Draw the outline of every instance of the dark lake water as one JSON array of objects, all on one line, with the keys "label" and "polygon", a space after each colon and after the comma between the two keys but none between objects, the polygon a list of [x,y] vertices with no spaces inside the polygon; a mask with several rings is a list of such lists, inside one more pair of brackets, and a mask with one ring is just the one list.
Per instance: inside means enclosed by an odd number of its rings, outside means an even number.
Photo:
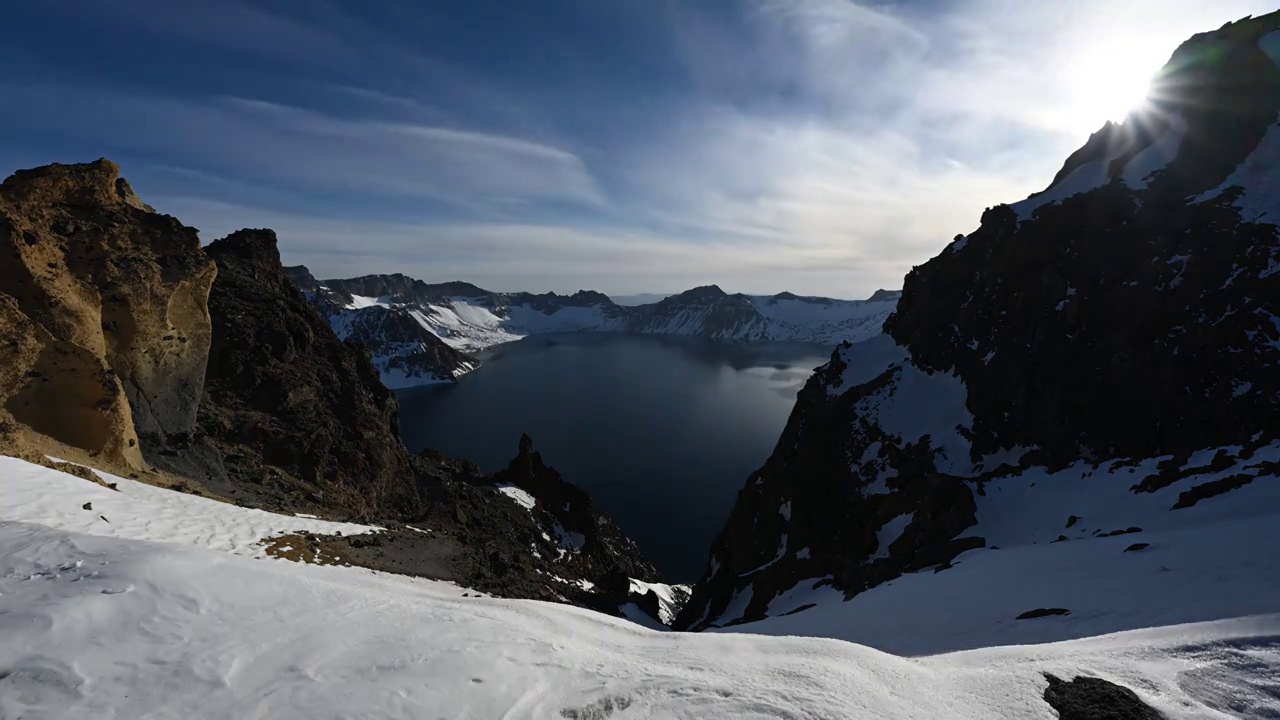
[{"label": "dark lake water", "polygon": [[529,432],[545,461],[570,481],[587,490],[599,508],[615,519],[672,582],[689,582],[701,576],[709,548],[746,479],[771,453],[799,390],[814,368],[828,360],[832,347],[803,344],[726,345],[697,339],[611,334],[542,335],[500,347],[482,357],[486,364],[454,386],[429,386],[399,391],[403,438],[412,452],[428,447],[477,462],[486,472],[503,468],[515,454],[520,433]]}]

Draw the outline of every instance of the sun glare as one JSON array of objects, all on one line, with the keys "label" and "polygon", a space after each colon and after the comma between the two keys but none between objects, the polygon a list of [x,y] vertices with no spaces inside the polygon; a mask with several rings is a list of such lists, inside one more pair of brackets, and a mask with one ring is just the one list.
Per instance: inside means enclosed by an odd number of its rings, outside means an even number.
[{"label": "sun glare", "polygon": [[1123,122],[1130,113],[1145,107],[1152,79],[1168,56],[1167,49],[1136,43],[1130,39],[1125,42],[1103,43],[1096,45],[1070,61],[1066,69],[1070,123],[1076,130],[1092,132],[1108,121]]}]

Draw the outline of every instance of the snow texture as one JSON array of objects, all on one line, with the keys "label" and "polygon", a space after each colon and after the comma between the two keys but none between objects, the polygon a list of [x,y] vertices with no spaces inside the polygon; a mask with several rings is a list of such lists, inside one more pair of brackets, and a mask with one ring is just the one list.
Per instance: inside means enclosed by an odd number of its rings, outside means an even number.
[{"label": "snow texture", "polygon": [[362,309],[368,307],[390,307],[388,300],[384,298],[376,298],[359,296],[353,295],[350,303],[345,306],[348,309]]},{"label": "snow texture", "polygon": [[1055,645],[997,648],[910,660],[858,645],[814,638],[776,638],[739,634],[670,634],[577,608],[543,603],[466,597],[447,584],[376,575],[359,569],[256,561],[193,548],[71,534],[31,524],[0,524],[0,612],[7,642],[0,644],[0,716],[78,719],[116,717],[335,719],[342,718],[819,718],[1054,718],[1056,714],[1042,699],[1046,671],[1060,676],[1095,675],[1126,685],[1171,717],[1271,716],[1279,707],[1271,689],[1280,664],[1273,638],[1280,632],[1278,616],[1136,632]]},{"label": "snow texture", "polygon": [[687,585],[672,585],[661,583],[649,583],[632,578],[630,582],[630,592],[643,595],[651,591],[655,593],[659,600],[659,618],[664,626],[671,623],[680,609],[681,603],[676,597],[677,591],[686,598],[692,589]]},{"label": "snow texture", "polygon": [[531,494],[524,490],[513,485],[505,484],[498,487],[499,492],[509,497],[519,505],[527,510],[533,510],[536,505],[536,500]]},{"label": "snow texture", "polygon": [[877,531],[877,553],[872,556],[872,560],[888,557],[890,547],[901,535],[914,518],[914,512],[901,514],[887,521]]},{"label": "snow texture", "polygon": [[[263,556],[262,539],[302,531],[323,534],[359,534],[379,531],[377,527],[319,520],[307,517],[280,515],[143,484],[133,480],[95,471],[105,482],[117,485],[117,491],[11,457],[0,456],[0,521],[32,522],[72,532],[140,540],[160,540],[194,545],[251,556]],[[82,508],[88,502],[92,509]]]},{"label": "snow texture", "polygon": [[[967,652],[907,658],[839,640],[726,633],[678,634],[655,632],[633,622],[563,605],[479,597],[447,583],[379,574],[363,569],[264,561],[192,545],[244,551],[226,528],[259,521],[255,530],[291,528],[303,518],[254,519],[257,513],[183,495],[171,502],[124,483],[121,494],[45,468],[5,458],[0,477],[6,500],[0,540],[0,717],[88,719],[105,717],[208,718],[606,718],[1054,718],[1056,714],[1042,699],[1046,672],[1065,677],[1092,674],[1124,685],[1170,717],[1275,717],[1280,710],[1273,679],[1280,674],[1280,614],[1228,620],[1274,603],[1275,559],[1252,552],[1251,584],[1245,585],[1242,564],[1207,562],[1231,556],[1221,548],[1250,534],[1216,532],[1206,512],[1203,558],[1174,563],[1179,602],[1169,600],[1171,580],[1131,602],[1110,593],[1116,587],[1080,585],[1064,602],[1081,602],[1069,617],[1012,622],[1005,611],[1071,588],[1103,555],[1129,564],[1127,571],[1169,561],[1158,554],[1120,553],[1123,536],[1092,543],[1109,551],[1065,565],[1074,576],[1040,587],[1065,567],[1050,553],[1068,554],[1072,542],[1049,546],[1048,565],[1021,584],[1010,580],[1036,566],[1014,552],[979,551],[948,572],[906,577],[842,604],[836,592],[813,582],[771,603],[771,608],[819,602],[815,609],[746,626],[751,630],[812,634],[826,620],[835,634],[877,637],[883,645],[915,645],[926,653],[949,643],[977,647],[1010,638],[1043,640],[1116,624],[1131,626],[1195,615],[1225,618],[1212,623],[1166,627],[1038,646],[987,647]],[[153,542],[68,532],[83,502],[93,500],[123,519],[133,511],[160,512],[173,522],[140,524]],[[985,592],[989,607],[973,602],[994,575],[999,593]],[[48,489],[49,508],[30,498],[32,488]],[[1163,595],[1166,600],[1149,609],[1140,602]]]},{"label": "snow texture", "polygon": [[[1279,442],[1218,470],[1192,475],[1155,492],[1136,493],[1130,488],[1155,471],[1161,457],[1134,464],[1075,465],[1052,474],[1041,467],[987,482],[978,500],[977,525],[964,534],[984,537],[988,547],[961,554],[950,569],[935,573],[933,568],[903,576],[859,594],[847,602],[833,596],[816,607],[788,617],[774,617],[740,626],[744,631],[767,634],[836,637],[904,655],[928,654],[995,645],[1052,642],[1127,630],[1280,612],[1280,556],[1272,551],[1274,529],[1280,521],[1280,483],[1264,469],[1266,463],[1280,461]],[[1197,485],[1238,474],[1262,474],[1244,487],[1174,510],[1180,494]],[[1022,612],[1047,606],[1070,609],[1071,615],[1016,622]],[[1186,468],[1204,467],[1220,450],[1212,447],[1192,457]],[[1125,552],[1135,542],[1149,545],[1141,551]],[[775,598],[769,610],[787,611]],[[806,590],[815,582],[810,578],[796,587]],[[1103,536],[1134,527],[1140,531]]]},{"label": "snow texture", "polygon": [[[1275,168],[1280,166],[1280,125],[1274,125],[1269,128],[1258,146],[1221,185],[1195,198],[1193,202],[1202,202],[1214,199],[1230,188],[1241,188],[1243,192],[1235,202],[1244,220],[1252,222],[1280,223],[1280,178],[1276,177]],[[1280,40],[1271,44],[1280,46]],[[1278,31],[1265,37],[1277,35]]]},{"label": "snow texture", "polygon": [[[1127,149],[1123,145],[1112,149],[1105,157],[1081,165],[1041,193],[1025,200],[1009,205],[1021,222],[1030,219],[1039,207],[1058,203],[1071,197],[1105,186],[1113,180],[1108,171],[1113,162]],[[1187,129],[1187,123],[1179,114],[1168,116],[1168,125],[1157,139],[1130,159],[1121,171],[1121,180],[1132,189],[1145,189],[1152,175],[1167,166],[1177,156]],[[954,249],[963,248],[963,243]]]},{"label": "snow texture", "polygon": [[1186,121],[1181,115],[1176,113],[1166,117],[1169,124],[1159,138],[1146,148],[1134,156],[1125,166],[1122,176],[1124,183],[1134,189],[1145,189],[1151,176],[1171,163],[1177,155],[1188,128]]},{"label": "snow texture", "polygon": [[1086,163],[1076,168],[1059,182],[1038,195],[1010,205],[1020,221],[1029,220],[1033,215],[1035,210],[1044,205],[1055,204],[1070,197],[1102,187],[1109,182],[1108,168],[1113,157],[1109,157],[1103,160]]}]

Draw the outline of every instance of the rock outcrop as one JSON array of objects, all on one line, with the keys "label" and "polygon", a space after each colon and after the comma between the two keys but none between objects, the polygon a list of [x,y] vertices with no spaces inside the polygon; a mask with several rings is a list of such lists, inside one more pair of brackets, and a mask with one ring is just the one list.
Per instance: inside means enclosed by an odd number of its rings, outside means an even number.
[{"label": "rock outcrop", "polygon": [[646,582],[660,582],[661,578],[657,570],[642,554],[636,545],[612,520],[595,509],[587,493],[580,488],[564,480],[559,473],[544,463],[540,453],[534,451],[532,439],[526,434],[521,437],[517,455],[506,468],[494,474],[488,481],[501,486],[510,486],[524,491],[537,499],[539,508],[549,516],[542,524],[553,529],[560,548],[571,552],[574,562],[582,565],[581,575],[605,579],[596,583],[605,587],[621,588],[625,594],[630,578]]},{"label": "rock outcrop", "polygon": [[[805,387],[774,453],[744,487],[723,533],[713,547],[707,572],[677,624],[695,628],[750,621],[788,610],[796,603],[772,602],[803,582],[837,588],[849,597],[923,567],[946,570],[961,552],[986,546],[980,508],[1010,508],[984,495],[993,482],[1007,490],[1022,477],[1069,472],[1082,484],[1096,472],[1140,496],[1160,492],[1158,512],[1166,512],[1180,492],[1217,499],[1275,471],[1250,457],[1280,439],[1280,285],[1280,242],[1276,225],[1280,207],[1280,12],[1196,36],[1180,47],[1155,82],[1151,109],[1121,125],[1107,125],[1070,158],[1049,188],[1019,203],[989,208],[977,229],[910,273],[883,337],[840,347]],[[1062,538],[1061,519],[1074,505],[1054,508],[1052,525],[1019,524],[1027,545]],[[1161,455],[1160,472],[1133,484],[1122,468],[1153,467]],[[1033,480],[1028,480],[1021,511],[1039,515]],[[1191,461],[1196,452],[1215,458],[1211,463]],[[1111,492],[1104,484],[1090,482],[1091,491]]]},{"label": "rock outcrop", "polygon": [[[322,317],[328,319],[333,330],[340,338],[366,346],[385,386],[394,389],[430,384],[455,382],[457,378],[481,366],[478,359],[451,346],[420,322],[409,307],[389,303],[368,305],[353,311],[348,310],[353,298],[340,284],[336,290],[316,280],[305,266],[285,267],[286,274],[303,292]],[[402,275],[369,276],[380,280],[360,290],[376,293],[375,298],[394,292],[408,293],[416,282]]]},{"label": "rock outcrop", "polygon": [[1164,720],[1165,716],[1141,700],[1133,690],[1100,678],[1084,676],[1078,676],[1072,681],[1064,681],[1051,674],[1045,674],[1048,685],[1043,695],[1044,699],[1058,714],[1060,720]]},{"label": "rock outcrop", "polygon": [[[194,428],[210,339],[210,324],[206,300],[216,269],[200,250],[196,231],[143,205],[112,162],[102,160],[82,165],[53,165],[15,173],[0,186],[0,295],[9,298],[4,310],[7,342],[21,346],[3,387],[6,411],[17,425],[68,446],[100,455],[108,461],[139,469],[147,452],[173,438],[185,438]],[[12,376],[19,363],[27,368],[16,381]],[[48,403],[54,396],[67,402]]]},{"label": "rock outcrop", "polygon": [[291,507],[304,498],[319,506],[343,510],[357,516],[412,514],[420,508],[420,499],[408,456],[399,438],[398,409],[392,394],[380,383],[366,353],[357,346],[339,341],[283,272],[274,233],[268,230],[243,230],[210,244],[204,251],[217,263],[218,275],[209,297],[213,331],[204,397],[200,407],[200,432],[217,452],[181,454],[213,460],[205,470],[209,478],[241,488],[261,488],[278,502]]}]

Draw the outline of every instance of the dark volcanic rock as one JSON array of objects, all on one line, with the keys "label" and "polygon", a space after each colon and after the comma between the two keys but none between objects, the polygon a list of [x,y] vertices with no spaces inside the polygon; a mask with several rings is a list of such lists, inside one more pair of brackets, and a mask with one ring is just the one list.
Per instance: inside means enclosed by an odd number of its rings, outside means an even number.
[{"label": "dark volcanic rock", "polygon": [[611,519],[595,510],[586,491],[565,481],[554,469],[547,466],[538,452],[534,451],[531,438],[526,434],[520,438],[518,454],[506,468],[493,475],[489,480],[500,485],[509,484],[526,491],[538,499],[538,509],[554,518],[550,526],[559,531],[564,543],[574,549],[577,561],[592,568],[588,574],[594,577],[613,576],[615,582],[606,584],[625,584],[625,578],[633,578],[647,582],[660,582],[660,574],[640,552],[633,541],[624,534]]},{"label": "dark volcanic rock", "polygon": [[302,265],[295,266],[284,266],[283,271],[288,278],[304,292],[313,292],[319,287],[319,283],[306,266]]},{"label": "dark volcanic rock", "polygon": [[1150,145],[1156,132],[1144,130],[1141,116],[1124,128],[1109,125],[1068,161],[1064,174],[1085,162],[1113,158],[1110,184],[1042,207],[1022,220],[1009,205],[988,209],[977,232],[907,275],[902,300],[884,328],[926,369],[953,369],[965,379],[973,416],[974,453],[986,454],[1004,447],[1039,446],[1044,462],[1062,464],[1079,458],[1082,446],[1094,457],[1150,457],[1206,447],[1247,443],[1274,416],[1280,383],[1280,330],[1272,320],[1280,303],[1280,284],[1268,277],[1278,249],[1275,218],[1243,217],[1233,190],[1201,202],[1187,202],[1218,187],[1255,150],[1280,113],[1280,71],[1256,42],[1280,25],[1275,13],[1191,39],[1178,49],[1154,88],[1159,117],[1180,116],[1188,125],[1176,158],[1143,187],[1135,188],[1118,178],[1127,160]]},{"label": "dark volcanic rock", "polygon": [[1015,619],[1019,620],[1032,619],[1053,616],[1061,616],[1070,615],[1070,610],[1063,608],[1039,608],[1019,614]]},{"label": "dark volcanic rock", "polygon": [[1229,492],[1249,484],[1254,480],[1256,476],[1245,474],[1239,474],[1196,485],[1188,490],[1181,493],[1171,509],[1180,509],[1192,507],[1202,500]]},{"label": "dark volcanic rock", "polygon": [[[834,398],[827,392],[844,370],[838,350],[830,364],[819,369],[803,388],[777,446],[765,465],[749,478],[712,550],[709,575],[695,590],[676,626],[699,629],[713,623],[735,595],[749,585],[753,596],[742,618],[759,619],[772,599],[807,578],[830,576],[849,596],[907,572],[949,562],[961,552],[986,546],[981,537],[958,537],[976,521],[974,495],[964,480],[939,471],[928,442],[897,447],[883,442],[888,436],[873,420],[859,413],[858,402],[883,391],[891,393],[897,379],[892,371]],[[883,493],[868,492],[880,471],[878,461],[849,462],[879,442],[900,476],[911,481],[887,485]],[[906,515],[910,518],[887,547],[879,547],[878,531],[887,524]],[[805,548],[808,557],[796,557]]]},{"label": "dark volcanic rock", "polygon": [[1060,720],[1164,720],[1164,715],[1145,703],[1130,689],[1100,678],[1079,676],[1068,683],[1053,675],[1045,673],[1049,684],[1044,693],[1044,700],[1058,712]]},{"label": "dark volcanic rock", "polygon": [[193,456],[212,458],[205,471],[214,478],[242,485],[260,485],[269,497],[301,496],[319,506],[343,510],[355,516],[407,516],[419,511],[421,500],[409,459],[399,437],[398,410],[394,397],[381,383],[364,350],[339,340],[283,272],[274,233],[268,230],[243,230],[210,244],[204,251],[218,264],[218,277],[208,298],[214,328],[204,398],[200,408],[200,431],[217,451]]}]

